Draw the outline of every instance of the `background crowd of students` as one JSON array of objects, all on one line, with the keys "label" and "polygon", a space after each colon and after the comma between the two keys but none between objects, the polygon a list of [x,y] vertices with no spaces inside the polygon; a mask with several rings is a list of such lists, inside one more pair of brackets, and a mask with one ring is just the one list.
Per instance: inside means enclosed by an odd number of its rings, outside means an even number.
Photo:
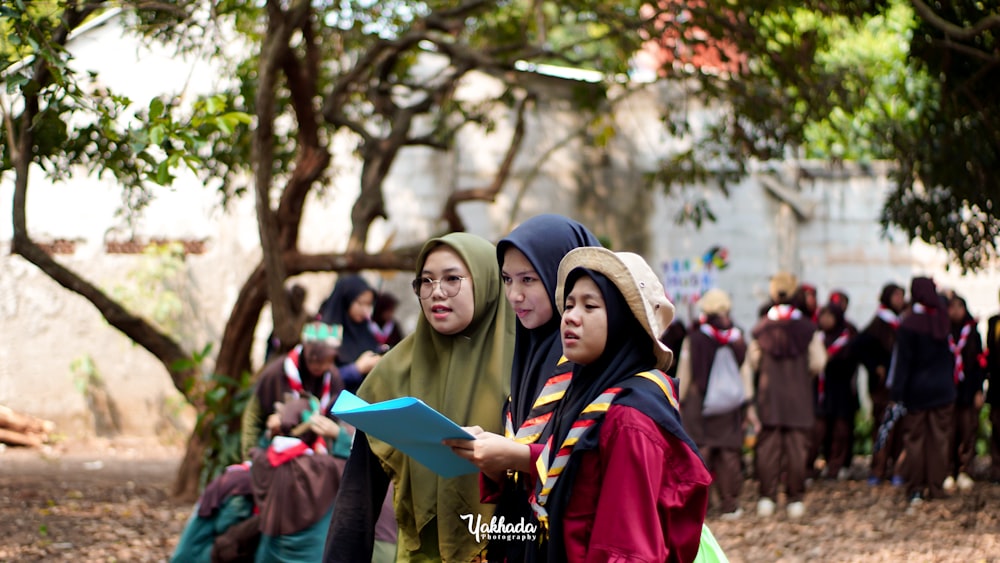
[{"label": "background crowd of students", "polygon": [[[862,373],[867,373],[867,393],[871,403],[871,454],[867,480],[871,487],[889,483],[902,489],[911,505],[974,487],[973,466],[983,404],[994,405],[1000,392],[988,384],[991,374],[1000,374],[1000,315],[990,319],[985,344],[962,296],[939,289],[930,278],[916,277],[911,280],[909,301],[904,288],[892,283],[883,286],[875,316],[860,330],[847,319],[848,295],[834,290],[822,307],[814,288],[781,271],[770,280],[770,302],[759,309],[759,319],[748,336],[730,321],[730,297],[720,290],[707,291],[698,304],[702,315],[688,326],[673,326],[661,336],[681,351],[676,373],[680,381],[684,425],[695,439],[713,473],[718,512],[724,520],[738,518],[744,513],[738,501],[743,482],[752,475],[760,482],[756,513],[767,518],[775,512],[780,491],[784,493],[789,518],[804,516],[806,482],[815,478],[848,479],[857,474],[851,471],[860,436],[858,428]],[[1000,459],[997,435],[992,433],[991,459]],[[993,464],[989,479],[1000,478],[1000,464]],[[748,444],[754,463],[743,464]],[[1000,419],[996,409],[990,410],[991,422]],[[729,364],[739,365],[740,378],[729,374],[737,369]],[[729,397],[720,412],[719,397]]]}]

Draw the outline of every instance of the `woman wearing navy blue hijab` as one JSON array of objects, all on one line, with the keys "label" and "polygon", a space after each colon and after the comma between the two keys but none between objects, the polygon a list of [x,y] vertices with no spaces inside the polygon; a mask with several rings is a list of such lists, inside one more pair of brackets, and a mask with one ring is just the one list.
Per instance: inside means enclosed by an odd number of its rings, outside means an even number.
[{"label": "woman wearing navy blue hijab", "polygon": [[[482,481],[483,501],[497,503],[495,517],[511,524],[535,521],[528,499],[527,477],[504,471],[511,466],[526,472],[531,448],[541,451],[542,445],[536,442],[569,382],[573,364],[563,358],[559,329],[561,320],[554,298],[559,264],[563,257],[573,249],[586,246],[601,246],[598,240],[583,224],[556,214],[543,214],[528,219],[497,243],[497,255],[507,299],[518,318],[511,378],[511,393],[503,412],[505,437],[486,433],[494,441],[478,441],[490,451],[490,443],[505,452],[492,462],[494,471],[481,467],[486,477]],[[520,561],[524,559],[527,542],[499,540],[490,541],[487,551],[488,561]],[[550,400],[538,401],[542,396]]]},{"label": "woman wearing navy blue hijab", "polygon": [[375,298],[375,290],[359,275],[346,275],[339,277],[331,294],[321,306],[320,311],[321,320],[327,324],[335,324],[343,326],[343,340],[337,354],[337,366],[346,389],[355,392],[364,378],[378,362],[380,346],[368,324],[371,316]]},{"label": "woman wearing navy blue hijab", "polygon": [[[560,318],[555,305],[554,296],[559,262],[569,251],[582,246],[601,246],[599,240],[583,225],[571,219],[555,214],[544,214],[530,218],[497,243],[497,253],[504,283],[506,296],[518,317],[511,382],[511,397],[508,405],[514,431],[523,424],[545,383],[552,375],[563,353],[559,335]],[[532,302],[531,285],[543,288],[545,299]]]}]

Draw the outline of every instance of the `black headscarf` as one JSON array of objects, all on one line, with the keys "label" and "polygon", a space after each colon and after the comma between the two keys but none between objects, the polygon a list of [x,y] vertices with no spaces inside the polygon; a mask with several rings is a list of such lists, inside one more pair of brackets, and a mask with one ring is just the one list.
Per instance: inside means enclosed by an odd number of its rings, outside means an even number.
[{"label": "black headscarf", "polygon": [[894,312],[898,315],[903,311],[893,308],[892,301],[892,296],[898,291],[905,291],[902,287],[893,283],[887,283],[882,289],[879,300],[881,306]]},{"label": "black headscarf", "polygon": [[515,432],[527,417],[533,402],[552,373],[562,354],[562,348],[559,334],[560,320],[554,298],[559,263],[568,252],[576,248],[586,246],[600,246],[598,239],[583,225],[571,219],[555,214],[544,214],[530,218],[497,243],[498,262],[503,269],[505,251],[512,247],[523,253],[535,270],[544,286],[549,297],[553,312],[552,318],[545,324],[534,329],[525,329],[519,321],[516,325],[514,354],[511,381],[511,414]]},{"label": "black headscarf", "polygon": [[379,344],[371,332],[366,319],[359,322],[352,321],[348,313],[352,303],[365,292],[375,292],[364,279],[357,275],[346,275],[339,277],[331,294],[321,306],[320,313],[323,322],[329,324],[339,324],[343,326],[343,339],[337,355],[337,365],[344,365],[351,364],[365,351],[379,352]]},{"label": "black headscarf", "polygon": [[951,332],[956,338],[964,326],[970,323],[974,323],[975,319],[968,310],[967,301],[962,297],[958,295],[953,295],[949,301],[949,306],[951,302],[956,302],[960,304],[965,311],[965,313],[961,321],[957,323],[952,322],[949,317],[949,322],[951,322]]},{"label": "black headscarf", "polygon": [[950,322],[947,315],[947,305],[945,301],[937,292],[936,287],[932,279],[925,277],[914,277],[911,283],[911,297],[913,302],[922,306],[926,309],[925,313],[920,314],[913,312],[906,314],[901,321],[901,327],[918,333],[929,334],[935,340],[945,340],[950,330]]},{"label": "black headscarf", "polygon": [[[583,268],[575,268],[567,277],[565,286],[567,295],[579,279],[585,275],[594,281],[604,297],[608,331],[604,352],[592,364],[574,366],[572,382],[550,422],[543,431],[538,443],[545,443],[551,436],[554,455],[585,407],[609,387],[623,387],[612,403],[637,408],[665,429],[684,441],[695,452],[699,451],[683,429],[678,411],[669,404],[656,384],[644,378],[634,376],[639,373],[655,369],[657,362],[652,339],[635,317],[619,289],[605,275]],[[565,559],[565,549],[563,541],[562,515],[568,503],[579,464],[571,461],[582,452],[594,449],[598,446],[603,417],[582,435],[573,450],[571,460],[564,469],[546,504],[549,520],[548,545],[544,548],[550,561]]]}]

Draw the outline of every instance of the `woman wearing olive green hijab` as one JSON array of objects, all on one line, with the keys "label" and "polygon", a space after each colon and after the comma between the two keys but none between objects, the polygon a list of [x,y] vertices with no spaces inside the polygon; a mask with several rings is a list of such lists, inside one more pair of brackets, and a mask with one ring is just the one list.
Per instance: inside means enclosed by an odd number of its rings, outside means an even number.
[{"label": "woman wearing olive green hijab", "polygon": [[[418,398],[462,426],[478,426],[500,433],[500,411],[509,390],[514,320],[502,290],[494,245],[479,237],[464,233],[453,233],[427,241],[419,257],[414,288],[423,310],[415,331],[384,356],[357,393],[371,403],[407,396]],[[394,486],[396,519],[399,526],[397,561],[421,561],[470,562],[482,554],[487,538],[470,533],[468,521],[462,515],[482,516],[482,521],[489,522],[494,507],[481,504],[477,473],[446,480],[388,445],[359,431],[345,471],[326,543],[324,562],[356,563],[371,560],[375,522],[390,480]]]}]

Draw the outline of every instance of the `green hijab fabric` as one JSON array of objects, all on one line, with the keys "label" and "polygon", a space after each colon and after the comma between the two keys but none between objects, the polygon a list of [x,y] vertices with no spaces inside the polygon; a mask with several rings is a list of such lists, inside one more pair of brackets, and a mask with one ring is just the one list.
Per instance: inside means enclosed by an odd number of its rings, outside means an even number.
[{"label": "green hijab fabric", "polygon": [[[358,395],[372,403],[407,396],[417,397],[461,426],[479,426],[488,431],[501,433],[501,409],[508,394],[514,339],[514,319],[512,311],[503,294],[495,247],[485,239],[465,233],[452,233],[426,242],[418,259],[417,273],[421,272],[428,254],[440,246],[448,246],[460,256],[471,274],[472,287],[463,284],[461,291],[474,290],[474,314],[470,325],[461,333],[449,336],[437,333],[421,313],[415,331],[384,356],[359,388]],[[469,562],[485,548],[486,540],[477,543],[462,515],[471,514],[474,522],[479,514],[488,522],[494,507],[480,503],[479,475],[473,474],[445,480],[384,442],[368,436],[371,448],[395,484],[395,507],[402,553],[411,552],[433,556],[438,553],[443,561]],[[436,536],[438,545],[422,545],[421,539],[427,540]],[[436,531],[424,527],[436,522]]]}]

